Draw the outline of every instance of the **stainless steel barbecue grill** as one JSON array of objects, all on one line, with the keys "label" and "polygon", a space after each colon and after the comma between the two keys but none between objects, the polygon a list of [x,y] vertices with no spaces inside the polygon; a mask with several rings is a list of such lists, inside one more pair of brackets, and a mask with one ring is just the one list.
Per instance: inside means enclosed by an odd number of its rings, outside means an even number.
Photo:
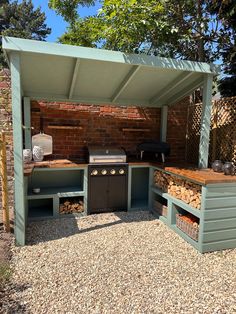
[{"label": "stainless steel barbecue grill", "polygon": [[126,162],[127,158],[124,149],[114,148],[89,147],[88,150],[89,155],[88,178],[88,213],[95,213],[127,210],[128,175],[128,165]]}]

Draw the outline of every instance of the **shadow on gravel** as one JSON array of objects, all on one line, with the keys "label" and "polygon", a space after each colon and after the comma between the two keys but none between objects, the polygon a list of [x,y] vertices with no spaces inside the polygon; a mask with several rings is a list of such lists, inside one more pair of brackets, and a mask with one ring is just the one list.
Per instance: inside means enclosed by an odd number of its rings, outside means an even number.
[{"label": "shadow on gravel", "polygon": [[0,289],[0,314],[21,314],[25,313],[29,314],[31,313],[27,307],[27,306],[20,297],[15,295],[19,295],[19,292],[23,291],[29,288],[29,286],[27,285],[20,285],[6,284],[5,288]]},{"label": "shadow on gravel", "polygon": [[28,245],[34,245],[39,243],[46,242],[63,238],[72,236],[72,235],[85,233],[104,228],[106,228],[124,223],[130,223],[156,220],[156,218],[150,213],[144,211],[136,212],[115,212],[111,214],[115,216],[115,221],[110,222],[105,220],[100,221],[100,214],[90,215],[81,219],[87,219],[86,226],[80,227],[80,219],[72,218],[64,218],[34,222],[32,222],[28,225],[27,230],[26,237]]}]

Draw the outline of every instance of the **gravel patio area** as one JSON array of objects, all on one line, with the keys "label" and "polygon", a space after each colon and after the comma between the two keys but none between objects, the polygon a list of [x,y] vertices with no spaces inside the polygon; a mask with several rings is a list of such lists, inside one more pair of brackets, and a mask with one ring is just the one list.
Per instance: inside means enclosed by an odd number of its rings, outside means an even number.
[{"label": "gravel patio area", "polygon": [[14,270],[11,284],[8,289],[8,300],[2,309],[3,313],[80,313],[117,313],[169,313],[195,313],[236,313],[236,250],[230,250],[202,255],[193,248],[152,215],[146,212],[136,212],[132,213],[114,213],[94,215],[79,219],[68,218],[30,223],[27,231],[28,237],[28,245],[21,248],[13,248],[12,266]]}]

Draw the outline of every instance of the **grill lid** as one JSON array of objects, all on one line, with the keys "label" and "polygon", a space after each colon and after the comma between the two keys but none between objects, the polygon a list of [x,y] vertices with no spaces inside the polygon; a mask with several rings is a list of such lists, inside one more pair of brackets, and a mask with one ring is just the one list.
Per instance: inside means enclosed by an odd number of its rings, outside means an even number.
[{"label": "grill lid", "polygon": [[126,161],[126,154],[124,150],[119,148],[111,147],[99,147],[92,146],[88,147],[89,157],[89,163],[125,163]]}]

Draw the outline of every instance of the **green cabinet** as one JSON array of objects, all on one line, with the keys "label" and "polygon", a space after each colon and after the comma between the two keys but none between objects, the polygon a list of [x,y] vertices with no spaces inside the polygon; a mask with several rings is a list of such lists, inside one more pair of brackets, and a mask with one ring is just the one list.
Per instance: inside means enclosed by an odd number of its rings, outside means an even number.
[{"label": "green cabinet", "polygon": [[[84,206],[84,212],[79,214],[72,214],[75,216],[86,215],[87,211],[87,168],[35,168],[32,174],[28,179],[27,186],[28,186],[27,191],[28,191],[26,196],[27,212],[28,219],[32,220],[41,219],[63,217],[59,213],[60,200],[68,199],[78,197],[79,200],[83,200]],[[40,193],[35,194],[32,190],[36,188],[40,188]]]},{"label": "green cabinet", "polygon": [[[150,210],[162,221],[198,250],[202,253],[219,250],[235,248],[236,246],[236,183],[216,183],[218,184],[201,185],[201,208],[199,209],[195,208],[184,202],[172,196],[168,193],[163,192],[152,184],[151,187],[151,193]],[[194,216],[199,225],[199,230],[198,239],[194,240],[186,233],[177,227],[176,222],[176,214],[183,214],[188,213]],[[154,207],[154,203],[157,199],[160,203],[161,201],[160,197],[167,202],[168,213],[166,217],[162,215],[156,214]],[[156,169],[161,170],[158,168],[153,167],[153,171]]]}]

